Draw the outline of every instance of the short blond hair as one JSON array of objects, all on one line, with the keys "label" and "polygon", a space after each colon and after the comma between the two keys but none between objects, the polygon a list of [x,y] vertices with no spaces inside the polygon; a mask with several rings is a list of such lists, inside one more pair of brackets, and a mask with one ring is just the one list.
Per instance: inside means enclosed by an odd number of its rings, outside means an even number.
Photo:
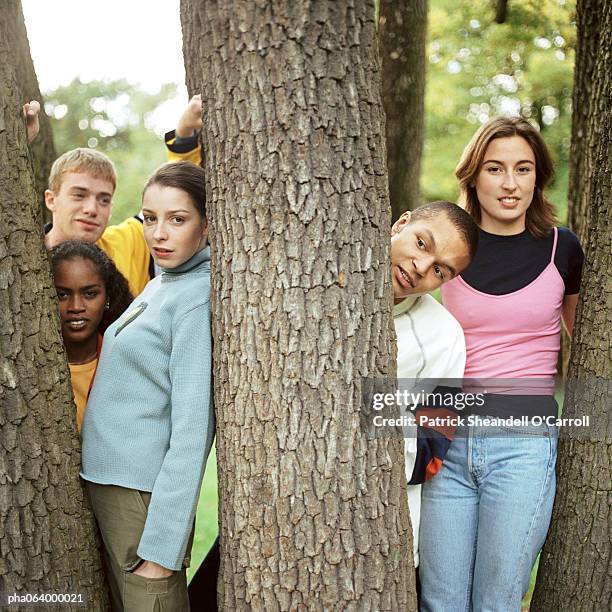
[{"label": "short blond hair", "polygon": [[49,177],[49,189],[57,193],[60,189],[64,176],[70,173],[85,173],[100,179],[107,180],[112,183],[114,192],[117,180],[115,168],[111,160],[104,154],[98,151],[87,148],[76,148],[65,153],[56,159],[52,166]]}]

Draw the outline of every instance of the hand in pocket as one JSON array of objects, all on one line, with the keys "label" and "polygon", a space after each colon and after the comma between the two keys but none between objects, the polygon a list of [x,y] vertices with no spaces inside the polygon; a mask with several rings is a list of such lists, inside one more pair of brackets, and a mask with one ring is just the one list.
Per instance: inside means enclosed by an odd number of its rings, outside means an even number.
[{"label": "hand in pocket", "polygon": [[160,579],[170,577],[174,572],[154,562],[146,560],[132,572],[135,575],[152,579]]}]

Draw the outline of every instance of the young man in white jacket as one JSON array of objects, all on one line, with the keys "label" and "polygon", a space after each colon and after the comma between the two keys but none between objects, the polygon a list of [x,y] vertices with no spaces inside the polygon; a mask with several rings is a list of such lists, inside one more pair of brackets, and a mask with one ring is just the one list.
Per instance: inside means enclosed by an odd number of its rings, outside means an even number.
[{"label": "young man in white jacket", "polygon": [[[435,387],[434,381],[463,378],[466,353],[463,331],[452,315],[429,293],[464,270],[469,264],[475,252],[478,239],[477,227],[471,216],[458,206],[449,202],[434,202],[411,212],[404,213],[394,224],[391,231],[391,270],[395,304],[393,312],[397,343],[397,377],[400,384],[403,379],[427,381],[426,386]],[[406,477],[408,481],[421,482],[433,475],[441,463],[440,456],[429,462],[424,471],[420,465],[415,466],[417,455],[416,426],[405,431]],[[408,486],[408,498],[413,534],[415,568],[419,565],[418,548],[418,535],[420,519],[421,484]]]}]

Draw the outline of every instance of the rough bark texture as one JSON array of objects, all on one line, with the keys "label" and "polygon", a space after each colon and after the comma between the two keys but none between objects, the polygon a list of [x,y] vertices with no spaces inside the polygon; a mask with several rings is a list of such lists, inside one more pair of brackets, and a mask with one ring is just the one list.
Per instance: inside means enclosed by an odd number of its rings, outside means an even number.
[{"label": "rough bark texture", "polygon": [[496,23],[501,24],[505,23],[507,16],[507,4],[508,0],[496,0],[495,17],[494,19]]},{"label": "rough bark texture", "polygon": [[[39,593],[83,593],[91,610],[105,610],[106,602],[93,519],[85,504],[83,490],[79,481],[80,453],[68,370],[59,328],[56,299],[47,256],[42,243],[40,210],[36,205],[31,156],[26,141],[25,126],[21,113],[23,94],[15,59],[26,52],[20,3],[10,1],[0,5],[0,426],[0,592]],[[49,605],[44,609],[83,610],[77,605]]]},{"label": "rough bark texture", "polygon": [[[572,133],[569,166],[568,205],[568,226],[579,238],[584,249],[586,243],[590,212],[589,206],[592,183],[591,179],[593,172],[593,156],[588,154],[591,145],[587,140],[588,127],[593,113],[599,111],[592,105],[596,57],[601,34],[601,17],[606,0],[578,0],[576,12],[577,33],[576,56],[574,74],[574,86],[572,98]],[[565,334],[562,339],[561,368],[564,377],[567,377],[570,349],[570,341]]]},{"label": "rough bark texture", "polygon": [[192,85],[203,82],[204,136],[213,258],[213,322],[222,563],[219,591],[223,610],[416,610],[401,440],[366,439],[359,426],[360,379],[395,373],[389,267],[389,211],[374,0],[291,0],[266,2],[183,0],[181,9],[187,76]]},{"label": "rough bark texture", "polygon": [[576,56],[574,74],[574,86],[572,98],[572,132],[569,166],[568,203],[568,225],[578,236],[583,244],[586,244],[587,230],[589,226],[590,202],[589,191],[592,186],[590,179],[593,173],[593,156],[589,155],[588,128],[594,113],[599,111],[594,104],[595,67],[600,39],[603,33],[601,18],[607,0],[578,0],[576,12],[577,30]]},{"label": "rough bark texture", "polygon": [[10,19],[17,29],[13,35],[22,42],[14,51],[17,79],[20,85],[22,95],[21,104],[37,99],[41,104],[41,112],[39,113],[40,131],[37,137],[31,145],[31,152],[34,162],[33,166],[34,170],[36,198],[41,207],[45,220],[50,220],[50,215],[44,204],[44,192],[48,185],[48,178],[52,164],[56,156],[51,125],[44,109],[44,103],[31,57],[20,2],[12,1],[4,3],[7,11],[12,12]]},{"label": "rough bark texture", "polygon": [[426,37],[428,0],[380,0],[379,37],[383,73],[382,80],[382,96],[386,119],[387,158],[389,177],[389,187],[393,222],[405,211],[414,209],[420,205],[420,173],[424,134],[424,111],[426,68]]},{"label": "rough bark texture", "polygon": [[[563,416],[589,415],[599,435],[585,439],[579,430],[567,430],[559,446],[558,487],[550,532],[542,554],[532,608],[539,612],[608,610],[612,608],[612,503],[612,416],[610,412],[612,369],[610,330],[612,326],[612,280],[610,274],[612,263],[612,165],[610,158],[612,151],[612,80],[609,69],[612,58],[612,4],[602,1],[592,23],[598,23],[599,36],[591,82],[589,120],[584,138],[586,162],[584,193],[588,193],[589,223],[586,245],[586,260],[570,365],[570,378],[580,381],[578,388],[570,384],[567,389]],[[592,2],[584,1],[578,4],[578,11],[591,10]]]}]

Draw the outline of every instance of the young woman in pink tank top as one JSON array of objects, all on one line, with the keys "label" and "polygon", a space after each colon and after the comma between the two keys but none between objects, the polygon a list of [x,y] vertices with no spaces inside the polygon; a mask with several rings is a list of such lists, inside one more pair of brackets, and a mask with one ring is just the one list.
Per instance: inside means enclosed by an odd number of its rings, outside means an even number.
[{"label": "young woman in pink tank top", "polygon": [[509,417],[527,417],[527,425],[489,427],[478,423],[458,428],[439,474],[423,486],[420,537],[421,610],[436,612],[479,611],[520,612],[521,599],[528,588],[531,570],[548,530],[555,491],[556,427],[552,422],[558,411],[553,395],[562,319],[571,334],[577,301],[583,255],[577,239],[567,228],[556,228],[553,208],[542,192],[554,174],[549,152],[538,131],[522,118],[496,118],[481,126],[467,146],[455,173],[460,183],[462,203],[479,224],[480,234],[476,257],[466,271],[441,287],[445,305],[463,327],[467,350],[465,378],[482,380],[489,394],[478,416],[493,416],[508,421]]}]

